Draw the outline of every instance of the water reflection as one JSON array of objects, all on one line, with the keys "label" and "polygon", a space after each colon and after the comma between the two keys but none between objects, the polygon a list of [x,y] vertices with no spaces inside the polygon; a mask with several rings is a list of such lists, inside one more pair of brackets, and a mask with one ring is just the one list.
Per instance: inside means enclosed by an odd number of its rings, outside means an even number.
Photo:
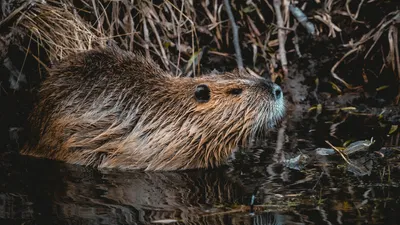
[{"label": "water reflection", "polygon": [[[393,155],[386,154],[385,158],[375,158],[371,173],[363,176],[357,176],[348,170],[342,158],[337,157],[312,155],[317,147],[324,147],[324,140],[328,140],[337,145],[349,137],[359,140],[374,138],[388,149],[398,145],[399,133],[385,139],[386,129],[357,118],[353,124],[340,118],[327,116],[314,122],[309,120],[305,126],[301,120],[286,123],[285,142],[278,147],[279,131],[271,134],[270,138],[259,148],[252,149],[246,154],[238,154],[230,166],[214,170],[197,170],[182,172],[137,172],[99,171],[95,169],[21,156],[15,153],[0,153],[0,224],[148,224],[155,221],[174,222],[178,224],[353,224],[400,224],[400,172],[399,157],[396,151],[387,151]],[[281,159],[297,155],[300,151],[313,159],[303,168],[298,170],[287,168]],[[254,215],[250,214],[250,199],[255,195]],[[358,133],[358,124],[368,128]],[[379,146],[367,153],[373,155]]]},{"label": "water reflection", "polygon": [[[340,170],[330,167],[320,170],[311,170],[306,173],[288,169],[279,164],[255,166],[251,172],[223,169],[206,171],[171,172],[159,173],[103,171],[82,167],[8,154],[2,156],[2,169],[0,175],[0,219],[27,224],[147,224],[153,221],[171,219],[183,224],[344,224],[384,223],[389,224],[398,221],[399,201],[399,187],[397,183],[384,182],[379,185],[368,179],[362,179],[352,176],[343,179]],[[248,204],[252,194],[256,194],[255,215],[250,216]],[[276,174],[286,174],[284,178]]]},{"label": "water reflection", "polygon": [[[143,223],[163,219],[175,219],[186,222],[206,221],[216,224],[224,224],[225,217],[217,213],[221,211],[218,206],[226,205],[241,204],[246,193],[241,185],[226,176],[224,170],[153,173],[137,172],[99,171],[88,168],[12,155],[7,155],[3,161],[9,160],[9,165],[3,165],[4,169],[1,175],[2,185],[0,191],[0,218],[22,220],[27,222],[32,221],[36,223],[53,221],[57,223],[62,221],[68,224],[85,223],[94,224]],[[216,216],[202,216],[207,214]]]}]

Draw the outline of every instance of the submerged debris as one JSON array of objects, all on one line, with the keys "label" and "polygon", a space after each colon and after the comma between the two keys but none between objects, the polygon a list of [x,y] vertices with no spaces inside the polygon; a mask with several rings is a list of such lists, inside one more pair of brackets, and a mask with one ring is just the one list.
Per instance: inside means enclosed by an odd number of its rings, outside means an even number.
[{"label": "submerged debris", "polygon": [[[368,150],[368,149],[374,142],[373,138],[370,139],[372,140],[367,140],[357,141],[352,143],[347,147],[340,151],[344,154],[348,156],[357,152],[364,151]],[[316,154],[319,155],[325,156],[329,155],[333,155],[337,152],[335,149],[331,148],[317,148],[316,150]]]},{"label": "submerged debris", "polygon": [[333,155],[335,154],[335,150],[331,148],[317,148],[316,150],[316,154],[319,155],[324,156]]},{"label": "submerged debris", "polygon": [[[369,147],[375,142],[372,137],[371,140],[365,140],[357,141],[352,143],[348,146],[344,148],[335,147],[328,142],[327,143],[333,148],[317,148],[315,152],[318,155],[325,156],[334,155],[337,153],[344,159],[347,164],[346,170],[358,176],[370,175],[372,170],[373,164],[374,163],[368,151]],[[355,153],[359,153],[361,152],[365,152],[365,154],[358,155],[358,157],[354,157]],[[353,155],[352,159],[349,158]]]},{"label": "submerged debris", "polygon": [[289,168],[296,170],[302,170],[308,163],[310,159],[310,158],[308,155],[304,154],[299,154],[299,155],[293,158],[288,159],[284,161],[284,165]]},{"label": "submerged debris", "polygon": [[363,157],[358,159],[352,160],[352,163],[347,165],[347,170],[357,176],[361,176],[370,175],[372,171],[374,163],[375,162],[368,157]]},{"label": "submerged debris", "polygon": [[349,155],[353,154],[357,152],[369,150],[367,149],[375,142],[372,137],[371,140],[367,140],[354,142],[350,144],[350,145],[343,150],[345,154]]}]

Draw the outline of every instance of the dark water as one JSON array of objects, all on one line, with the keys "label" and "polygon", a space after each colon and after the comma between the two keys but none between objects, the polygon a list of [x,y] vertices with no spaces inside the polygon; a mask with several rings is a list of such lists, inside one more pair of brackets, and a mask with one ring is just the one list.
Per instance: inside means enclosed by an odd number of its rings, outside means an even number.
[{"label": "dark water", "polygon": [[[397,132],[388,136],[389,124],[382,124],[377,118],[366,116],[355,116],[347,114],[324,113],[317,116],[307,114],[306,118],[289,117],[283,125],[285,130],[271,132],[267,140],[260,144],[261,148],[253,148],[244,153],[238,153],[229,166],[211,170],[197,170],[181,172],[137,172],[103,171],[46,160],[20,156],[15,152],[5,151],[0,156],[0,224],[147,224],[158,221],[173,222],[180,224],[400,224],[400,164],[398,158],[398,148],[390,146],[398,145],[400,136]],[[351,171],[342,158],[335,156],[317,156],[313,151],[318,147],[327,147],[325,139],[336,145],[350,139],[359,140],[372,138],[377,140],[367,153],[358,158],[370,163],[367,175],[362,176]],[[300,170],[287,168],[282,160],[299,155],[300,151],[310,157],[305,167]],[[285,133],[282,146],[277,141],[282,133]],[[253,206],[250,206],[252,196],[255,197]],[[387,146],[383,151],[381,146]]]}]

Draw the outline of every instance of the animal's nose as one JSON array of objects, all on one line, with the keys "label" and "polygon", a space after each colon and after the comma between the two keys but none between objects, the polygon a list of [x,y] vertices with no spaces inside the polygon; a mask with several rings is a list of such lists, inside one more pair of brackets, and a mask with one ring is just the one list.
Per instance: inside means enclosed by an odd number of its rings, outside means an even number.
[{"label": "animal's nose", "polygon": [[273,95],[275,100],[278,100],[282,98],[283,97],[282,90],[283,89],[279,88],[281,87],[275,84],[273,84],[272,91],[272,95]]},{"label": "animal's nose", "polygon": [[282,89],[276,84],[270,81],[264,80],[263,81],[262,79],[261,84],[264,90],[268,91],[272,96],[274,100],[278,100],[282,98],[283,98],[283,96]]}]

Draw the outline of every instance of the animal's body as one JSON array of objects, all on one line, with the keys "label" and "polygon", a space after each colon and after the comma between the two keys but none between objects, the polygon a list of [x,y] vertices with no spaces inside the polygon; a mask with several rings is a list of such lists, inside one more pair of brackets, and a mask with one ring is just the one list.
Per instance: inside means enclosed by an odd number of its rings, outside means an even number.
[{"label": "animal's body", "polygon": [[51,69],[48,77],[41,86],[39,100],[30,119],[32,128],[32,141],[22,150],[23,154],[65,161],[70,163],[108,168],[159,170],[173,170],[214,167],[223,164],[238,144],[245,145],[251,137],[269,128],[282,117],[284,110],[284,103],[281,89],[277,85],[262,78],[242,72],[227,73],[190,78],[176,77],[162,70],[154,63],[139,55],[112,48],[105,48],[78,53],[63,60]]}]

